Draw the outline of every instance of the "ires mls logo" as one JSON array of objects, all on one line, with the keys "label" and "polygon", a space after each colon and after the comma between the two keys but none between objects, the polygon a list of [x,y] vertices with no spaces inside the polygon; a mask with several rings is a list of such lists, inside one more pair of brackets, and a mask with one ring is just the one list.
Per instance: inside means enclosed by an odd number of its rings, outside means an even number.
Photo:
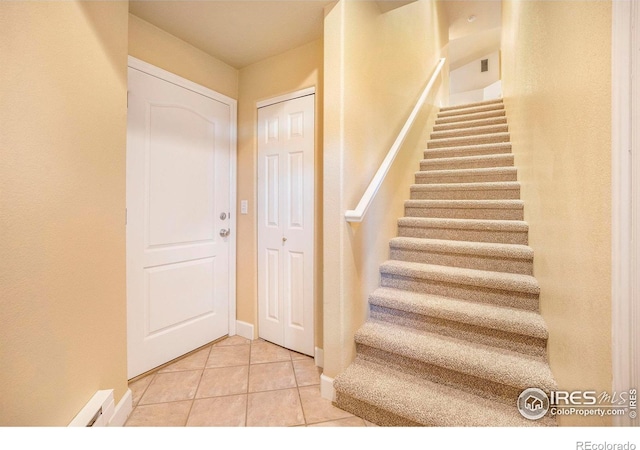
[{"label": "ires mls logo", "polygon": [[551,416],[573,415],[588,416],[619,416],[628,414],[629,418],[633,419],[637,418],[637,390],[632,388],[628,391],[608,393],[604,392],[598,393],[592,390],[584,391],[567,391],[557,390],[547,393],[537,388],[528,388],[521,393],[517,403],[518,409],[522,416],[530,420],[537,420],[543,417],[549,412]]},{"label": "ires mls logo", "polygon": [[549,399],[546,393],[540,389],[536,388],[528,388],[523,391],[518,398],[517,404],[520,414],[524,417],[530,420],[536,420],[540,419],[546,415],[550,407]]}]

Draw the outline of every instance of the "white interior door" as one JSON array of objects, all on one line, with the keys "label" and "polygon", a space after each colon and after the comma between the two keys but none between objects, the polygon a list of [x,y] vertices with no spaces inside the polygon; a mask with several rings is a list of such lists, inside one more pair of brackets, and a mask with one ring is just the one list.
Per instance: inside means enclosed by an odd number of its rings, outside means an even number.
[{"label": "white interior door", "polygon": [[314,94],[258,108],[258,269],[259,337],[293,350],[310,355],[314,354],[314,138]]},{"label": "white interior door", "polygon": [[128,323],[128,377],[132,378],[227,334],[229,330],[230,283],[233,279],[229,261],[232,239],[225,230],[232,228],[230,220],[230,164],[235,111],[230,105],[176,84],[177,77],[170,82],[129,66],[128,130],[127,141],[127,301]]}]

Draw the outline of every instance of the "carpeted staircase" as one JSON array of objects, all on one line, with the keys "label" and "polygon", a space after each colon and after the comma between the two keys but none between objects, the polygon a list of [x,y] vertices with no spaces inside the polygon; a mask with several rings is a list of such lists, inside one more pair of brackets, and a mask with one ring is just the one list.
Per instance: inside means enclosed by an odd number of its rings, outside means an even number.
[{"label": "carpeted staircase", "polygon": [[525,426],[554,425],[551,419],[532,421],[521,416],[516,407],[517,398],[524,389],[534,387],[548,391],[556,388],[546,357],[547,328],[538,310],[539,285],[533,275],[533,251],[528,245],[528,225],[523,220],[523,204],[514,164],[504,107],[501,99],[457,107],[443,108],[439,114],[405,208],[405,216],[398,221],[398,236],[390,241],[390,259],[381,265],[381,286],[369,296],[370,317],[355,335],[357,354],[353,363],[334,380],[337,406],[379,425],[388,426]]}]

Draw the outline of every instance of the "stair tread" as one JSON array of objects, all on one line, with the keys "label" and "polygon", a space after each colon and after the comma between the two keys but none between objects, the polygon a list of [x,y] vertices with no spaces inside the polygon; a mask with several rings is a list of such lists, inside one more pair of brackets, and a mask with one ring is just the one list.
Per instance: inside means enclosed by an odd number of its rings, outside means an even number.
[{"label": "stair tread", "polygon": [[483,134],[497,133],[508,132],[508,124],[489,124],[489,125],[466,127],[457,127],[453,129],[441,130],[434,130],[431,135],[431,139],[439,139],[439,136],[443,135],[447,136],[454,135],[450,137],[456,137],[455,133],[474,132],[478,135]]},{"label": "stair tread", "polygon": [[452,111],[453,110],[466,109],[474,107],[495,104],[503,104],[503,98],[496,98],[498,99],[485,100],[477,102],[473,102],[464,104],[449,106],[444,107],[440,108],[440,112]]},{"label": "stair tread", "polygon": [[494,125],[498,124],[507,123],[506,116],[499,116],[495,117],[490,117],[465,121],[455,122],[448,124],[434,124],[434,131],[442,131],[455,129],[462,128],[470,128],[478,126],[490,125]]},{"label": "stair tread", "polygon": [[450,123],[455,123],[463,121],[476,120],[487,118],[502,117],[506,117],[506,112],[504,108],[500,109],[496,109],[488,111],[471,112],[464,114],[457,115],[453,115],[446,117],[436,117],[435,125],[438,125]]},{"label": "stair tread", "polygon": [[454,169],[438,170],[436,171],[432,170],[420,171],[416,172],[416,175],[428,173],[435,173],[439,175],[450,173],[453,175],[457,174],[474,173],[495,173],[516,172],[516,168],[512,166],[508,166],[506,167],[500,167],[478,168]]},{"label": "stair tread", "polygon": [[477,140],[485,140],[502,138],[506,138],[508,139],[510,135],[509,132],[498,132],[494,133],[481,134],[473,135],[452,137],[437,139],[430,139],[428,144],[435,144],[447,142],[447,143],[456,142],[461,142]]},{"label": "stair tread", "polygon": [[405,207],[422,208],[435,207],[439,208],[476,209],[482,208],[501,209],[523,209],[525,203],[521,200],[506,199],[502,200],[461,200],[439,199],[428,200],[420,199],[411,199],[405,201]]},{"label": "stair tread", "polygon": [[369,296],[369,303],[403,311],[501,331],[543,339],[548,339],[548,331],[543,318],[538,312],[525,310],[504,306],[492,305],[465,300],[408,291],[386,287],[379,287]]},{"label": "stair tread", "polygon": [[418,332],[402,326],[372,320],[365,323],[354,335],[357,343],[458,372],[517,388],[525,389],[531,387],[537,387],[544,390],[552,390],[557,387],[546,361],[513,351],[465,341],[429,332]]},{"label": "stair tread", "polygon": [[526,259],[530,260],[533,259],[533,249],[529,246],[517,244],[490,243],[466,241],[447,240],[424,238],[402,237],[397,237],[390,240],[390,247],[400,249],[409,249],[419,251],[444,252],[450,253],[474,255],[488,257],[503,258]]},{"label": "stair tread", "polygon": [[335,389],[361,401],[389,411],[399,416],[423,425],[448,426],[541,426],[548,424],[545,420],[531,421],[522,417],[515,407],[492,401],[439,384],[418,378],[369,361],[356,359],[347,370],[334,379]]},{"label": "stair tread", "polygon": [[513,154],[509,153],[498,154],[480,155],[458,156],[438,158],[423,159],[419,162],[422,164],[427,164],[434,165],[454,163],[461,163],[481,161],[500,160],[506,159],[513,160]]},{"label": "stair tread", "polygon": [[520,182],[506,181],[504,182],[480,182],[458,183],[444,183],[422,184],[413,184],[410,186],[410,190],[414,191],[429,191],[452,190],[468,190],[472,191],[481,190],[503,190],[520,189]]},{"label": "stair tread", "polygon": [[381,274],[424,279],[448,283],[461,284],[495,290],[518,292],[535,295],[539,294],[539,285],[536,279],[529,275],[490,271],[475,269],[454,267],[395,260],[387,260],[379,266]]},{"label": "stair tread", "polygon": [[473,219],[439,218],[407,217],[403,217],[398,219],[399,226],[428,227],[450,228],[486,231],[493,231],[497,230],[508,231],[515,231],[528,232],[528,225],[525,221],[509,220]]},{"label": "stair tread", "polygon": [[460,115],[463,115],[480,112],[484,112],[496,110],[504,110],[504,104],[500,102],[501,103],[488,104],[472,106],[467,106],[459,108],[442,111],[438,112],[437,117],[442,118]]},{"label": "stair tread", "polygon": [[437,148],[429,149],[425,149],[424,152],[431,155],[435,156],[441,154],[455,152],[461,152],[477,150],[492,149],[507,149],[511,150],[511,142],[498,142],[496,143],[490,143],[458,146],[454,147]]}]

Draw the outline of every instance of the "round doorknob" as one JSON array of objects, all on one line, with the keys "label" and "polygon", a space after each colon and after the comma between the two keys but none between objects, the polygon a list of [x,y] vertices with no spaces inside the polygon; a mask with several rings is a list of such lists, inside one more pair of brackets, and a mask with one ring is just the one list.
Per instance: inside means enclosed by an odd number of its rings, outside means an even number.
[{"label": "round doorknob", "polygon": [[219,234],[220,234],[221,237],[227,237],[230,233],[230,229],[221,229]]}]

